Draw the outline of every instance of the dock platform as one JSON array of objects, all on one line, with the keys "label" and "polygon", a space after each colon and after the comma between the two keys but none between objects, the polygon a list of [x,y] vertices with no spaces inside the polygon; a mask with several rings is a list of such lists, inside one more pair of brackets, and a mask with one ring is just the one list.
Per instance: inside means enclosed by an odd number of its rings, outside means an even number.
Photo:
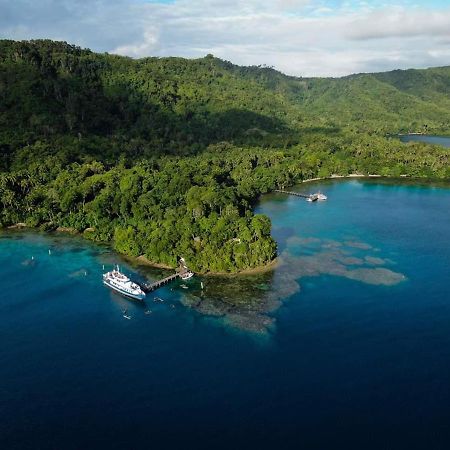
[{"label": "dock platform", "polygon": [[304,198],[310,202],[314,202],[320,200],[325,200],[327,196],[325,196],[319,192],[318,193],[310,194],[305,194],[291,191],[281,190],[275,190],[275,192],[282,193],[295,196]]},{"label": "dock platform", "polygon": [[169,276],[151,283],[140,283],[141,288],[147,293],[154,291],[162,286],[167,284],[173,281],[182,275],[180,273],[176,273]]},{"label": "dock platform", "polygon": [[153,282],[143,283],[139,283],[139,284],[143,291],[147,293],[152,292],[165,285],[170,283],[178,278],[182,278],[185,275],[191,272],[184,263],[184,259],[180,259],[180,266],[178,270],[173,274],[159,280]]}]

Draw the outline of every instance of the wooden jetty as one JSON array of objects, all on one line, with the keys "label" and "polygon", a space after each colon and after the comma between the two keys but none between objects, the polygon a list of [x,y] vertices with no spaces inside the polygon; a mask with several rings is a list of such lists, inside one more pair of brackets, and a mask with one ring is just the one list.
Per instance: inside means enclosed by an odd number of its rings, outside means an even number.
[{"label": "wooden jetty", "polygon": [[140,285],[141,287],[146,293],[151,292],[159,288],[160,287],[169,283],[181,276],[182,275],[178,272],[176,273],[164,278],[151,283],[141,283]]},{"label": "wooden jetty", "polygon": [[191,272],[185,264],[184,259],[180,258],[180,266],[178,270],[173,274],[161,279],[154,282],[144,283],[139,283],[140,286],[146,293],[154,291],[159,288],[177,279],[177,278],[181,278],[185,275]]},{"label": "wooden jetty", "polygon": [[301,197],[306,199],[309,201],[314,202],[319,200],[322,194],[318,193],[310,194],[305,194],[291,191],[279,190],[275,190],[275,192],[282,193],[295,196]]},{"label": "wooden jetty", "polygon": [[275,192],[289,194],[287,195],[292,195],[304,198],[310,198],[310,196],[309,194],[305,194],[291,191],[279,190],[275,190]]}]

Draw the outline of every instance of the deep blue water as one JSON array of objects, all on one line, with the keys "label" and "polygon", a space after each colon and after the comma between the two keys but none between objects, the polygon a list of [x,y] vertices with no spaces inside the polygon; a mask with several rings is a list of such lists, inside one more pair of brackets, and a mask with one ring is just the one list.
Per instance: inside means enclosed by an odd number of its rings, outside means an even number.
[{"label": "deep blue water", "polygon": [[[204,316],[179,304],[184,289],[164,288],[157,294],[167,300],[162,304],[147,302],[153,313],[145,316],[145,307],[116,296],[101,285],[102,264],[111,264],[115,257],[107,249],[76,239],[24,233],[3,233],[0,237],[0,448],[79,449],[198,448],[411,449],[450,449],[450,298],[448,285],[450,269],[450,188],[442,187],[385,184],[381,181],[351,181],[302,185],[299,190],[323,190],[330,197],[327,202],[310,204],[298,198],[275,194],[267,196],[257,209],[271,216],[283,263],[274,273],[272,290],[288,285],[292,288],[281,307],[272,313],[277,322],[265,336],[231,328],[218,318]],[[132,320],[123,319],[122,308],[127,308]]]},{"label": "deep blue water", "polygon": [[450,147],[450,137],[437,136],[427,135],[403,135],[399,138],[404,142],[409,142],[413,141],[424,142],[432,144],[439,145],[446,147]]}]

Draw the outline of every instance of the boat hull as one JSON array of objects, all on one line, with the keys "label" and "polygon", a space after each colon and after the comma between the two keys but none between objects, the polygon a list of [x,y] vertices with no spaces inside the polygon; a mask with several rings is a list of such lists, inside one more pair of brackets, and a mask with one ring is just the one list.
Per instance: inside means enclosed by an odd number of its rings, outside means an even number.
[{"label": "boat hull", "polygon": [[115,286],[114,286],[107,281],[103,280],[104,285],[106,286],[115,292],[127,298],[135,300],[142,301],[144,300],[146,296],[145,293],[139,294],[133,294],[125,291]]},{"label": "boat hull", "polygon": [[180,276],[180,278],[184,281],[188,280],[193,277],[194,273],[192,272],[187,272],[187,273]]}]

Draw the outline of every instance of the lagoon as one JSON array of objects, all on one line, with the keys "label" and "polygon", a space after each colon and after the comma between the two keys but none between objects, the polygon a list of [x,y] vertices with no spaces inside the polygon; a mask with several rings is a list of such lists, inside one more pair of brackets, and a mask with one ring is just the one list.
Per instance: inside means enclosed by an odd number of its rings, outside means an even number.
[{"label": "lagoon", "polygon": [[[146,305],[126,301],[101,285],[102,268],[120,261],[125,271],[135,277],[158,278],[160,271],[129,265],[105,247],[95,246],[81,239],[34,233],[3,232],[0,236],[1,317],[0,376],[0,443],[2,448],[203,448],[335,448],[358,449],[449,448],[448,419],[450,415],[450,298],[447,291],[450,266],[450,186],[443,185],[399,183],[379,179],[326,181],[296,187],[301,192],[323,190],[330,200],[312,204],[295,197],[278,194],[265,195],[256,209],[272,218],[274,236],[279,245],[280,263],[271,273],[241,277],[204,278],[203,293],[197,279],[187,283],[188,290],[175,283],[156,293],[166,301],[154,304],[150,295]],[[132,320],[124,320],[122,309],[126,308]]]},{"label": "lagoon", "polygon": [[438,145],[445,147],[450,147],[450,137],[441,136],[425,135],[419,135],[412,134],[408,135],[403,135],[399,137],[402,142],[422,142],[431,144]]}]

